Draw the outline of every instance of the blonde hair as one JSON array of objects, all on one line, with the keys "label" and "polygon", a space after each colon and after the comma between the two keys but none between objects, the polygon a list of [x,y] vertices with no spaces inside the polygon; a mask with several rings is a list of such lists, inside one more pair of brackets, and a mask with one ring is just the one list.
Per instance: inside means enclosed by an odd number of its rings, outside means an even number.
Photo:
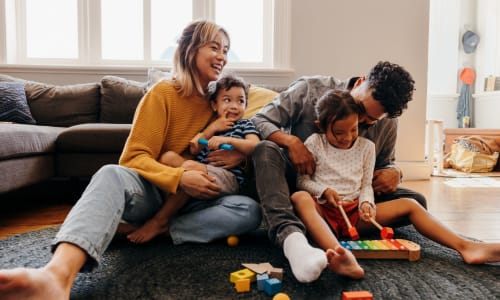
[{"label": "blonde hair", "polygon": [[173,73],[174,83],[180,95],[185,97],[195,94],[196,92],[204,96],[206,87],[201,85],[196,64],[196,56],[198,52],[198,49],[213,41],[219,32],[223,33],[227,39],[229,48],[229,36],[225,29],[212,22],[201,20],[203,21],[195,21],[189,24],[183,31],[181,36],[178,40],[178,44],[173,59]]}]

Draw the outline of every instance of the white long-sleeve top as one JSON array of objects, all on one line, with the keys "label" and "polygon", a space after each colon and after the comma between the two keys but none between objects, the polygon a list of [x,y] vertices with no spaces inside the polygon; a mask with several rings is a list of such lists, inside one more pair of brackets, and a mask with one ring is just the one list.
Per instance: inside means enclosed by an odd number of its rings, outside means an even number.
[{"label": "white long-sleeve top", "polygon": [[304,190],[315,196],[321,196],[326,189],[330,188],[336,191],[342,197],[344,201],[359,199],[359,204],[366,201],[374,205],[374,197],[372,183],[375,161],[375,147],[374,143],[367,139],[362,137],[358,137],[350,149],[340,149],[329,144],[325,134],[312,134],[304,143],[314,157],[316,162],[316,169],[314,175],[300,175],[297,179],[297,186],[300,190]]}]

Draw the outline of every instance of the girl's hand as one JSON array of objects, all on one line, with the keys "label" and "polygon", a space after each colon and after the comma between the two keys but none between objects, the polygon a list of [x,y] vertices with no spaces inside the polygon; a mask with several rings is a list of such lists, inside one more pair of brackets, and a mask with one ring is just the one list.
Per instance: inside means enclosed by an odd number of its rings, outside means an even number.
[{"label": "girl's hand", "polygon": [[367,201],[363,201],[365,202],[362,202],[359,208],[359,212],[360,216],[363,221],[370,222],[370,218],[375,218],[376,214],[376,210],[374,205]]},{"label": "girl's hand", "polygon": [[209,199],[217,197],[220,193],[221,187],[215,183],[215,178],[207,175],[205,172],[199,171],[191,170],[193,171],[185,171],[182,176],[179,185],[179,187],[183,189],[185,193],[194,198],[199,199]]},{"label": "girl's hand", "polygon": [[337,208],[339,206],[337,205],[342,205],[342,197],[339,196],[336,191],[330,188],[328,188],[323,192],[323,196],[322,197],[326,199],[330,204]]}]

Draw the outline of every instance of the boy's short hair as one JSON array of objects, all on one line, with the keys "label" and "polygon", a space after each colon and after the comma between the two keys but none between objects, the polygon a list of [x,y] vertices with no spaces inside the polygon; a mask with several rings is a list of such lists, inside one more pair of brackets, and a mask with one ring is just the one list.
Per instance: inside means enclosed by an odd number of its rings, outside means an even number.
[{"label": "boy's short hair", "polygon": [[227,91],[233,87],[239,87],[244,89],[245,99],[245,106],[249,105],[247,100],[248,98],[249,85],[245,83],[245,81],[240,77],[230,74],[221,77],[216,81],[210,82],[208,86],[208,93],[210,101],[216,101],[216,98],[220,90],[223,89]]}]

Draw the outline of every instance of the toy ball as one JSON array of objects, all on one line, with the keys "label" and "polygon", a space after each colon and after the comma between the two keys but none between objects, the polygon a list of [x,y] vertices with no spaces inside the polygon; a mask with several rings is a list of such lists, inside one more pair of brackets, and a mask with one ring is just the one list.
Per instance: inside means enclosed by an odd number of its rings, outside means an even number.
[{"label": "toy ball", "polygon": [[290,297],[285,293],[278,293],[271,299],[276,300],[290,300]]},{"label": "toy ball", "polygon": [[239,241],[238,237],[236,236],[229,236],[227,239],[227,244],[232,247],[234,247],[238,245]]}]

